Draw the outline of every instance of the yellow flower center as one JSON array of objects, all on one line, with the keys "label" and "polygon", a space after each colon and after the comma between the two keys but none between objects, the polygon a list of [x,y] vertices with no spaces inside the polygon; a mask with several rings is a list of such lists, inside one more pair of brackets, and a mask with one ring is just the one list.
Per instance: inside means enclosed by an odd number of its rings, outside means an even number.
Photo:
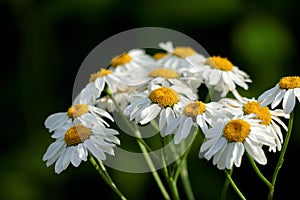
[{"label": "yellow flower center", "polygon": [[259,122],[262,124],[269,125],[271,123],[272,117],[271,119],[271,114],[268,107],[260,107],[260,103],[258,102],[253,101],[251,102],[246,103],[243,107],[244,114],[250,114],[252,113],[257,114],[257,118],[263,121]]},{"label": "yellow flower center", "polygon": [[154,59],[157,60],[158,60],[168,55],[167,53],[163,53],[159,52],[161,53],[155,53],[153,56]]},{"label": "yellow flower center", "polygon": [[117,56],[112,59],[111,63],[111,67],[116,67],[120,65],[123,65],[131,61],[132,58],[131,57],[128,53],[124,53],[122,54]]},{"label": "yellow flower center", "polygon": [[196,117],[196,116],[201,114],[205,112],[206,111],[206,107],[204,103],[200,101],[196,101],[198,102],[193,102],[184,107],[183,114],[184,112],[185,116],[190,117]]},{"label": "yellow flower center", "polygon": [[213,68],[214,68],[225,71],[231,71],[233,69],[233,65],[227,58],[223,58],[219,56],[211,56],[213,57],[209,57],[205,62],[205,64],[207,64],[211,66]]},{"label": "yellow flower center", "polygon": [[196,54],[196,52],[193,48],[189,47],[176,47],[174,50],[173,54],[177,56],[183,58],[187,58],[185,57],[191,56]]},{"label": "yellow flower center", "polygon": [[80,116],[86,113],[88,113],[89,110],[88,105],[84,104],[77,104],[72,106],[68,109],[67,114],[67,116],[70,118],[75,118]]},{"label": "yellow flower center", "polygon": [[223,130],[223,136],[230,142],[243,142],[247,137],[250,133],[250,124],[247,122],[241,119],[236,119],[232,120],[226,124]]},{"label": "yellow flower center", "polygon": [[279,83],[278,83],[280,88],[283,89],[289,89],[300,88],[300,77],[298,76],[286,76],[288,77],[284,77],[280,79]]},{"label": "yellow flower center", "polygon": [[170,88],[165,87],[161,87],[161,88],[156,89],[152,91],[149,95],[149,99],[150,99],[152,103],[156,103],[165,108],[166,107],[171,107],[178,102],[179,102],[179,97],[178,93],[174,90]]},{"label": "yellow flower center", "polygon": [[179,74],[173,70],[171,69],[161,68],[157,68],[150,72],[148,76],[153,78],[160,77],[167,79],[172,79],[179,78]]},{"label": "yellow flower center", "polygon": [[68,147],[69,146],[76,145],[83,142],[84,141],[89,138],[92,132],[91,129],[84,126],[80,124],[78,125],[73,126],[65,132],[64,140]]},{"label": "yellow flower center", "polygon": [[101,68],[100,71],[97,72],[90,75],[89,82],[93,82],[98,78],[103,77],[109,74],[113,73],[113,71]]}]

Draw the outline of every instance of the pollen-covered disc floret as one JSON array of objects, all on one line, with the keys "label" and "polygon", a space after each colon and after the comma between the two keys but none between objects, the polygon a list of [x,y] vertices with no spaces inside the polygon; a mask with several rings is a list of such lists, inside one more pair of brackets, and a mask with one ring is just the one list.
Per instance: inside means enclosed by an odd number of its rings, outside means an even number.
[{"label": "pollen-covered disc floret", "polygon": [[177,46],[179,47],[175,47],[173,53],[176,56],[183,58],[188,58],[186,57],[192,56],[196,54],[196,51],[192,48],[188,46],[185,47],[181,46]]},{"label": "pollen-covered disc floret", "polygon": [[291,89],[300,88],[300,77],[296,76],[287,76],[289,77],[285,77],[281,78],[278,84],[281,89]]},{"label": "pollen-covered disc floret", "polygon": [[67,114],[67,116],[70,118],[75,118],[87,113],[88,113],[89,109],[89,106],[86,104],[76,104],[72,106],[68,109]]},{"label": "pollen-covered disc floret", "polygon": [[175,71],[171,69],[165,68],[157,68],[153,70],[147,75],[150,77],[155,78],[159,77],[167,79],[175,79],[179,78],[179,74]]},{"label": "pollen-covered disc floret", "polygon": [[174,105],[179,102],[179,96],[177,92],[170,88],[165,87],[161,87],[161,88],[156,89],[152,91],[149,95],[149,99],[150,99],[152,103],[156,103],[164,108],[168,107],[172,107]]},{"label": "pollen-covered disc floret", "polygon": [[219,56],[211,56],[213,57],[209,57],[205,62],[205,64],[209,65],[213,68],[225,71],[231,71],[233,69],[233,65],[227,58],[223,58]]},{"label": "pollen-covered disc floret", "polygon": [[257,162],[260,164],[267,164],[267,159],[263,150],[263,145],[276,147],[274,134],[269,132],[264,125],[257,123],[260,121],[257,119],[253,119],[254,116],[248,115],[246,116],[238,117],[233,119],[229,118],[220,119],[215,121],[211,124],[211,127],[204,131],[205,137],[204,141],[200,148],[199,157],[201,158],[203,157],[209,160],[213,157],[213,164],[217,166],[219,170],[227,169],[231,169],[234,165],[239,167],[241,163],[242,157],[245,151]]},{"label": "pollen-covered disc floret", "polygon": [[94,82],[97,78],[101,78],[108,75],[113,73],[113,71],[107,69],[101,68],[100,71],[97,72],[90,75],[89,82]]},{"label": "pollen-covered disc floret", "polygon": [[129,121],[135,120],[136,123],[140,123],[142,125],[147,123],[159,116],[159,125],[161,136],[172,133],[166,130],[167,125],[172,125],[174,121],[176,121],[177,116],[181,111],[185,103],[190,101],[192,101],[183,95],[184,91],[177,88],[176,86],[164,87],[157,85],[153,86],[155,87],[148,89],[150,90],[139,94],[136,100],[131,103],[124,111],[124,115],[129,117]]},{"label": "pollen-covered disc floret", "polygon": [[247,122],[241,119],[234,119],[236,120],[232,120],[226,124],[223,130],[223,137],[225,137],[226,138],[228,142],[244,142],[244,141],[248,136],[250,133],[250,124]]},{"label": "pollen-covered disc floret", "polygon": [[97,159],[102,160],[106,160],[106,153],[114,155],[114,148],[116,144],[120,144],[119,140],[116,136],[118,133],[118,131],[101,126],[96,123],[92,125],[88,124],[84,125],[80,123],[76,124],[70,121],[68,121],[62,128],[55,130],[51,137],[56,140],[50,144],[43,156],[43,161],[46,161],[46,166],[48,167],[55,163],[55,172],[59,174],[68,167],[70,163],[77,168],[80,165],[81,161],[86,161],[88,154],[92,155]]},{"label": "pollen-covered disc floret", "polygon": [[288,76],[280,79],[280,81],[272,88],[264,92],[258,97],[258,101],[261,102],[262,107],[266,106],[270,104],[272,109],[274,108],[282,102],[282,106],[285,113],[288,114],[292,112],[295,106],[296,102],[296,97],[300,102],[300,77],[298,76]]},{"label": "pollen-covered disc floret", "polygon": [[206,107],[204,103],[200,101],[196,101],[198,102],[193,102],[184,107],[183,114],[184,112],[185,116],[190,117],[197,117],[195,116],[200,115],[206,111]]},{"label": "pollen-covered disc floret", "polygon": [[259,102],[255,101],[251,101],[243,105],[244,114],[250,114],[252,113],[257,115],[257,118],[261,120],[261,124],[269,125],[271,123],[272,117],[271,119],[271,114],[269,108],[265,106],[266,107],[261,107]]},{"label": "pollen-covered disc floret", "polygon": [[157,60],[161,59],[168,55],[166,52],[157,52],[159,53],[155,53],[153,56],[154,59]]},{"label": "pollen-covered disc floret", "polygon": [[132,59],[132,58],[128,53],[124,53],[122,54],[117,56],[112,59],[111,63],[111,67],[123,66],[124,65],[127,63],[129,63]]},{"label": "pollen-covered disc floret", "polygon": [[84,126],[81,124],[73,126],[66,131],[65,135],[64,140],[67,146],[77,145],[77,144],[81,143],[90,137],[90,136],[92,132],[91,128],[88,128]]}]

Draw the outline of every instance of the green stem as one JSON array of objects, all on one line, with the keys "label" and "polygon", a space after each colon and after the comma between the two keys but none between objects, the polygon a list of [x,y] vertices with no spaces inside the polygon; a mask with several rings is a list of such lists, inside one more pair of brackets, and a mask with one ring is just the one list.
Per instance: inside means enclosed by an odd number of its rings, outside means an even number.
[{"label": "green stem", "polygon": [[[147,150],[143,144],[139,141],[138,140],[138,144],[141,150],[142,151],[146,161],[155,180],[163,195],[165,199],[170,199],[169,195],[164,186],[160,178],[152,161],[150,156],[149,155]],[[140,135],[139,131],[136,132],[138,138],[139,134]]]},{"label": "green stem", "polygon": [[[192,140],[192,141],[184,153],[179,161],[177,161],[177,169],[174,174],[174,179],[177,180],[179,175],[181,172],[181,170],[185,167],[183,166],[188,164],[183,162],[186,162],[187,157],[192,147],[193,142],[196,136],[198,131],[199,131],[199,127],[198,129],[197,127],[193,133],[194,134]],[[180,147],[184,148],[183,146],[185,145],[184,141],[182,141],[181,144],[182,146]]]},{"label": "green stem", "polygon": [[192,188],[192,186],[190,182],[188,170],[187,164],[186,160],[184,160],[182,165],[183,165],[182,171],[181,171],[180,175],[183,185],[184,189],[186,193],[187,197],[188,200],[195,200],[194,194]]},{"label": "green stem", "polygon": [[89,155],[89,159],[92,164],[99,174],[112,190],[118,195],[120,199],[125,200],[126,200],[126,198],[117,187],[110,177],[101,161],[97,162],[93,157],[94,156]]},{"label": "green stem", "polygon": [[238,188],[231,177],[230,173],[227,172],[227,170],[223,170],[226,176],[233,188],[239,196],[241,199],[246,200],[246,199],[239,189]]},{"label": "green stem", "polygon": [[265,177],[260,171],[255,162],[253,158],[247,153],[248,158],[254,170],[259,177],[269,188],[270,190],[273,186]]},{"label": "green stem", "polygon": [[[161,140],[162,149],[163,149],[161,152],[162,154],[162,159],[164,166],[162,170],[163,170],[165,177],[172,195],[173,199],[176,200],[180,200],[179,195],[177,187],[177,180],[173,178],[172,174],[173,174],[175,170],[171,170],[169,165],[166,164],[165,155],[166,155],[165,150],[164,152],[164,147],[166,144],[166,137],[162,137]],[[175,168],[175,165],[174,166]]]},{"label": "green stem", "polygon": [[[228,187],[229,189],[229,184],[230,182],[228,178],[227,177],[224,183],[223,189],[221,195],[220,200],[225,200],[227,195]],[[233,172],[233,167],[229,172],[229,176],[231,177]]]},{"label": "green stem", "polygon": [[205,99],[205,103],[211,102],[209,101],[211,100],[210,93],[208,92]]},{"label": "green stem", "polygon": [[168,182],[172,195],[174,200],[180,200],[180,199],[177,187],[177,181],[175,180],[171,177],[169,177]]},{"label": "green stem", "polygon": [[110,97],[114,103],[116,107],[122,118],[133,131],[137,139],[138,144],[144,156],[150,170],[160,190],[162,194],[166,200],[170,200],[170,197],[158,174],[154,165],[152,161],[150,155],[149,157],[148,151],[150,148],[142,138],[141,135],[140,131],[136,128],[138,127],[132,125],[124,115],[118,104],[114,98],[112,94],[110,94]]},{"label": "green stem", "polygon": [[[193,137],[191,142],[186,150],[182,156],[177,162],[177,168],[174,174],[174,181],[175,179],[177,181],[179,174],[186,194],[188,199],[189,200],[195,200],[194,194],[192,188],[192,186],[190,182],[187,164],[187,157],[192,147],[193,142],[196,137],[197,133],[200,130],[197,127],[193,133]],[[182,141],[181,142],[181,146],[182,150],[184,150],[186,145],[184,140]]]},{"label": "green stem", "polygon": [[279,171],[283,164],[284,160],[284,156],[286,152],[289,140],[291,135],[293,123],[294,117],[294,110],[290,113],[290,117],[288,125],[288,131],[286,135],[283,147],[281,151],[280,156],[277,163],[273,176],[272,181],[272,186],[269,191],[268,200],[272,200],[273,198],[275,185],[276,181]]}]

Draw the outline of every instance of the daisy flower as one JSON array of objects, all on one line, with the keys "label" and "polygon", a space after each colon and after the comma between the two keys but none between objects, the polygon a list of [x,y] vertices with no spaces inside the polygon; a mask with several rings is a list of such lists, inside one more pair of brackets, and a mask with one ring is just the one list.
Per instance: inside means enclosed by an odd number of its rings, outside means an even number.
[{"label": "daisy flower", "polygon": [[210,89],[211,97],[216,100],[226,96],[229,91],[235,90],[237,85],[247,90],[248,88],[247,82],[253,82],[249,78],[248,74],[242,71],[236,66],[233,65],[227,58],[223,58],[219,56],[213,56],[206,59],[202,64],[198,65],[197,69],[201,74],[207,87]]},{"label": "daisy flower", "polygon": [[102,92],[105,88],[106,84],[111,92],[114,93],[118,90],[126,90],[127,86],[126,82],[126,78],[121,76],[120,74],[115,73],[112,71],[107,69],[101,68],[99,71],[90,75],[89,82],[81,91],[77,97],[75,98],[74,103],[78,103],[83,102],[94,105],[99,97],[100,97]]},{"label": "daisy flower", "polygon": [[179,88],[174,86],[164,87],[157,85],[148,92],[143,93],[143,96],[130,104],[124,111],[124,115],[129,117],[129,119],[131,122],[134,118],[136,123],[143,125],[149,122],[154,119],[159,115],[159,128],[162,136],[166,136],[165,131],[166,127],[171,125],[181,111],[181,110],[186,103],[192,101],[183,96],[184,88],[182,90],[178,91]]},{"label": "daisy flower", "polygon": [[[145,53],[145,51],[141,49],[133,49],[131,50],[123,53],[119,55],[112,58],[109,69],[115,72],[121,72],[125,73],[129,70],[131,70],[148,64],[155,63],[154,59],[149,55]],[[130,76],[131,75],[127,73],[127,75],[129,75]]]},{"label": "daisy flower", "polygon": [[261,102],[261,106],[266,106],[270,104],[272,109],[282,102],[283,111],[288,114],[290,114],[293,110],[295,106],[296,100],[295,100],[297,96],[298,101],[300,101],[300,77],[298,76],[288,76],[280,79],[280,81],[272,88],[268,90],[263,93],[258,97],[258,101]]},{"label": "daisy flower", "polygon": [[203,131],[207,130],[209,125],[217,118],[222,116],[222,114],[220,110],[223,106],[223,105],[216,102],[204,103],[200,101],[195,101],[188,104],[183,108],[183,112],[179,115],[178,120],[175,120],[172,125],[169,125],[166,129],[166,134],[170,134],[169,133],[174,131],[175,130],[174,142],[175,144],[179,144],[182,139],[186,138],[189,134],[192,127],[192,126],[196,126],[198,125]]},{"label": "daisy flower", "polygon": [[192,47],[188,46],[180,46],[174,47],[172,42],[170,41],[166,41],[168,42],[163,42],[159,43],[159,47],[160,47],[167,52],[165,53],[160,53],[156,54],[153,56],[157,61],[160,64],[162,64],[176,70],[183,70],[192,66],[190,65],[196,60],[203,60],[204,56],[196,52]]},{"label": "daisy flower", "polygon": [[109,125],[106,121],[101,118],[105,117],[113,121],[113,119],[109,113],[100,108],[95,107],[95,106],[84,104],[74,104],[66,111],[68,112],[60,112],[52,114],[48,116],[44,123],[46,128],[51,132],[61,128],[66,124],[75,120],[75,119],[84,125],[90,124],[90,123],[94,122],[100,126],[105,126],[103,125],[109,126]]},{"label": "daisy flower", "polygon": [[270,110],[266,105],[265,107],[261,107],[261,103],[254,99],[255,98],[250,99],[243,97],[236,101],[237,100],[226,98],[219,101],[228,105],[226,106],[231,106],[243,113],[244,115],[255,114],[255,118],[262,120],[258,123],[265,125],[266,125],[270,132],[274,134],[275,141],[276,145],[274,148],[274,146],[270,146],[269,151],[277,152],[276,151],[276,147],[278,151],[280,151],[282,146],[283,140],[283,136],[281,131],[281,127],[286,131],[287,131],[287,127],[285,124],[279,117],[289,118],[289,114],[285,114],[282,109]]},{"label": "daisy flower", "polygon": [[183,74],[182,74],[174,69],[169,68],[169,67],[158,65],[152,65],[133,71],[135,72],[132,72],[137,74],[136,78],[134,78],[130,81],[128,85],[135,88],[137,90],[142,91],[146,89],[150,86],[151,88],[151,85],[160,85],[165,87],[169,87],[173,85],[177,85],[177,86],[182,88],[186,88],[186,92],[185,92],[187,96],[192,99],[196,99],[197,97],[196,93],[196,89],[192,90],[186,81],[187,77],[183,77]]},{"label": "daisy flower", "polygon": [[239,167],[241,163],[242,157],[245,151],[257,162],[263,165],[267,163],[267,159],[262,148],[263,145],[275,147],[275,139],[273,134],[266,130],[265,126],[259,124],[260,120],[258,119],[253,119],[253,116],[249,115],[233,118],[223,118],[213,122],[210,128],[205,131],[205,139],[203,143],[200,148],[199,157],[203,157],[209,160],[213,157],[213,164],[218,166],[216,167],[221,170],[225,169],[231,169],[234,165]]},{"label": "daisy flower", "polygon": [[43,156],[43,161],[46,161],[46,166],[48,167],[55,163],[55,173],[59,174],[68,167],[70,163],[75,167],[78,167],[82,161],[86,161],[89,153],[99,160],[105,160],[106,158],[105,152],[111,155],[114,155],[114,148],[116,144],[120,144],[119,139],[115,136],[119,133],[115,130],[106,128],[96,123],[84,125],[80,123],[75,123],[68,121],[65,125],[56,130],[55,131],[52,137],[55,138],[55,142],[51,143]]}]

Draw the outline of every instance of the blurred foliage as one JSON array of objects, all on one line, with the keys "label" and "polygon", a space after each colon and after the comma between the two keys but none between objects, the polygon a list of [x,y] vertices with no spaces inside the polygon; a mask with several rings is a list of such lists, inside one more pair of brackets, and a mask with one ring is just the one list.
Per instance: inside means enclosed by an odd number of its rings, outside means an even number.
[{"label": "blurred foliage", "polygon": [[[296,0],[276,1],[266,0],[262,1],[222,0],[148,1],[88,0],[83,1],[75,0],[3,0],[0,2],[1,16],[2,71],[1,76],[1,109],[3,118],[0,174],[1,178],[0,189],[0,199],[6,200],[71,199],[91,198],[108,199],[117,199],[99,177],[89,163],[83,163],[77,168],[70,167],[60,175],[54,174],[53,167],[47,168],[41,158],[51,141],[48,133],[43,124],[47,116],[53,113],[66,110],[71,103],[72,88],[79,66],[91,50],[102,41],[119,32],[138,27],[155,26],[177,30],[195,39],[212,55],[218,55],[229,58],[232,62],[250,75],[253,81],[248,91],[240,92],[249,97],[256,97],[264,91],[274,86],[283,75],[299,75],[297,56],[299,45],[299,7]],[[211,163],[197,158],[199,147],[197,140],[189,156],[189,163],[191,179],[197,199],[218,199],[223,185],[224,173],[214,168]],[[294,132],[282,170],[279,175],[275,194],[276,199],[290,199],[298,194],[295,184],[299,179],[295,157],[300,152],[296,147],[300,144],[299,125],[295,123]],[[150,174],[132,174],[110,170],[119,187],[131,199],[160,199],[161,195]],[[249,199],[265,198],[267,189],[247,166],[247,159],[244,159],[241,168],[235,170],[233,177]],[[269,164],[260,168],[271,177],[278,154],[267,153]],[[229,191],[228,199],[236,199],[235,191]],[[299,119],[300,110],[297,106],[295,121]]]}]

